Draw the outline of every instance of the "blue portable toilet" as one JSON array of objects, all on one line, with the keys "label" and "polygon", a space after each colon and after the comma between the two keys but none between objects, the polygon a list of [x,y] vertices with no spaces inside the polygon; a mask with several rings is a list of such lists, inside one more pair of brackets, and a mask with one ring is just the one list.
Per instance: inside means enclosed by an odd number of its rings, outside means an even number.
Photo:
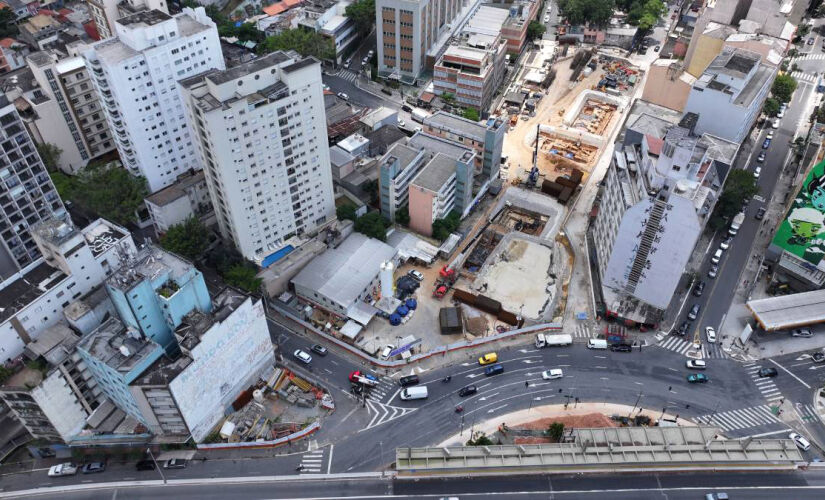
[{"label": "blue portable toilet", "polygon": [[417,302],[414,298],[410,298],[406,300],[405,305],[408,309],[413,310],[417,309]]},{"label": "blue portable toilet", "polygon": [[389,318],[390,323],[392,326],[396,326],[400,324],[401,322],[401,316],[395,313],[393,313]]},{"label": "blue portable toilet", "polygon": [[409,312],[409,310],[406,306],[402,305],[396,309],[396,314],[397,314],[403,317],[407,315]]}]

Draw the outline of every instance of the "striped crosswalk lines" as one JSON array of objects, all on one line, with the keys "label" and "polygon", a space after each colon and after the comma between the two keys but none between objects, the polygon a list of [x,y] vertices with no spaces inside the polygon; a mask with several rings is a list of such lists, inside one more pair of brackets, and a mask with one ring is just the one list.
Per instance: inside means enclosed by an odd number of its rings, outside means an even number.
[{"label": "striped crosswalk lines", "polygon": [[353,82],[357,79],[357,74],[351,70],[345,69],[340,71],[339,72],[336,76],[346,81]]},{"label": "striped crosswalk lines", "polygon": [[399,387],[396,381],[387,377],[382,377],[379,381],[378,385],[369,389],[367,399],[374,401],[381,402],[390,397],[397,391]]},{"label": "striped crosswalk lines", "polygon": [[825,59],[825,54],[821,53],[815,54],[806,54],[798,56],[792,59],[796,62],[811,60],[821,60]]},{"label": "striped crosswalk lines", "polygon": [[795,71],[790,74],[795,80],[800,81],[811,83],[816,83],[817,77],[813,75],[801,72],[802,71]]},{"label": "striped crosswalk lines", "polygon": [[591,338],[591,330],[589,325],[585,321],[577,323],[574,331],[573,336],[577,338]]},{"label": "striped crosswalk lines", "polygon": [[326,448],[322,448],[318,449],[312,450],[302,455],[300,466],[300,471],[301,475],[306,474],[319,474],[323,473],[323,467]]},{"label": "striped crosswalk lines", "polygon": [[770,406],[766,405],[762,405],[752,407],[733,410],[700,416],[693,419],[699,424],[719,426],[722,430],[729,432],[737,430],[769,425],[780,424],[784,425],[779,418],[772,413]]},{"label": "striped crosswalk lines", "polygon": [[743,365],[759,391],[766,400],[771,403],[784,399],[780,391],[774,382],[770,377],[759,377],[759,370],[763,367],[755,363],[749,363],[744,365]]}]

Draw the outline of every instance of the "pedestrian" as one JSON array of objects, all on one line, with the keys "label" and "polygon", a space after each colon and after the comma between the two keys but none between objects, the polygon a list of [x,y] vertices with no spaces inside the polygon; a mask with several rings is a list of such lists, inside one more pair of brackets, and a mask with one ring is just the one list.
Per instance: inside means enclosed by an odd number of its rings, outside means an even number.
[{"label": "pedestrian", "polygon": [[529,381],[525,381],[525,388],[529,388]]}]

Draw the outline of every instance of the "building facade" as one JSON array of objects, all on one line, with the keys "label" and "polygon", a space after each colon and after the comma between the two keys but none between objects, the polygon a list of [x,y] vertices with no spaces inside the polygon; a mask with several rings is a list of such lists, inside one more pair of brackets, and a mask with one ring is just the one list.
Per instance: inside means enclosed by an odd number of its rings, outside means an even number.
[{"label": "building facade", "polygon": [[213,71],[182,81],[181,86],[205,167],[205,174],[220,230],[224,237],[233,241],[244,257],[259,262],[284,246],[289,239],[316,231],[335,217],[329,147],[323,132],[326,128],[320,64],[313,58],[301,58],[293,53],[276,52],[226,71]]},{"label": "building facade", "polygon": [[447,139],[472,148],[477,152],[475,170],[474,175],[478,183],[484,183],[499,177],[504,136],[508,128],[504,120],[500,118],[490,118],[481,122],[475,122],[462,117],[441,111],[439,111],[423,120],[423,131],[428,134]]},{"label": "building facade", "polygon": [[191,169],[201,170],[201,162],[176,81],[210,69],[225,69],[216,26],[202,8],[184,8],[183,12],[173,17],[158,10],[147,10],[119,19],[115,24],[116,37],[95,44],[83,54],[98,91],[123,164],[131,173],[145,178],[151,193],[173,184],[179,175]]},{"label": "building facade", "polygon": [[157,234],[163,234],[172,226],[183,222],[190,217],[197,217],[205,226],[214,223],[214,213],[204,172],[186,172],[179,176],[175,183],[151,195],[145,199],[145,204],[148,210]]},{"label": "building facade", "polygon": [[432,225],[435,220],[445,218],[450,212],[455,211],[461,214],[468,209],[472,199],[472,193],[469,188],[472,184],[473,163],[474,155],[468,151],[463,158],[456,159],[440,153],[433,155],[427,164],[411,183],[408,190],[409,194],[408,208],[410,220],[410,228],[421,234],[428,236],[432,236]]}]

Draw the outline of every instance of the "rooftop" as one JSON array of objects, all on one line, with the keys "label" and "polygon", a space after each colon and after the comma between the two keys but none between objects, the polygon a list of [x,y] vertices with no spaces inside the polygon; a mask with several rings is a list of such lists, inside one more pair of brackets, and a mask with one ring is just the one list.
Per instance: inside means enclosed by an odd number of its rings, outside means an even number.
[{"label": "rooftop", "polygon": [[218,295],[213,298],[213,310],[209,313],[194,309],[183,318],[181,323],[175,330],[175,335],[181,347],[185,349],[190,350],[200,343],[201,338],[214,324],[223,322],[238,307],[249,297],[231,288],[224,288]]},{"label": "rooftop", "polygon": [[107,285],[125,292],[129,290],[136,284],[145,279],[153,281],[168,272],[169,278],[175,281],[194,268],[191,263],[171,253],[152,246],[147,246],[140,250],[135,256],[131,257],[107,279]]},{"label": "rooftop", "polygon": [[350,153],[362,147],[369,142],[365,137],[361,135],[356,133],[351,135],[340,141],[337,145],[346,151]]},{"label": "rooftop", "polygon": [[500,34],[502,26],[509,16],[509,11],[505,9],[482,5],[467,22],[462,31],[465,33],[478,33],[494,35]]},{"label": "rooftop", "polygon": [[72,353],[80,338],[65,322],[59,322],[56,324],[47,328],[34,340],[26,345],[25,349],[27,353],[31,358],[36,359],[42,356],[52,367],[60,363]]},{"label": "rooftop", "polygon": [[226,70],[212,72],[206,76],[209,80],[218,85],[241,78],[248,75],[279,64],[292,59],[291,55],[282,51],[276,51]]},{"label": "rooftop", "polygon": [[135,26],[139,25],[150,26],[172,19],[173,17],[159,10],[154,9],[152,10],[146,10],[138,12],[134,14],[119,18],[116,22],[124,26]]},{"label": "rooftop", "polygon": [[393,258],[397,250],[385,243],[358,233],[352,233],[337,248],[328,250],[311,261],[292,281],[297,286],[318,292],[346,309],[356,301],[358,296],[376,276],[379,271],[380,264]]},{"label": "rooftop", "polygon": [[186,196],[186,190],[198,184],[205,182],[205,175],[202,169],[196,172],[188,172],[179,176],[177,180],[172,184],[163,189],[152,194],[145,199],[157,206],[164,206],[182,197]]},{"label": "rooftop", "polygon": [[382,159],[381,163],[382,165],[393,159],[397,159],[400,167],[398,174],[415,160],[420,153],[419,149],[401,143],[397,143],[392,145]]},{"label": "rooftop", "polygon": [[436,153],[432,158],[412,182],[413,185],[423,188],[436,193],[442,188],[455,173],[456,167],[456,160],[440,153]]},{"label": "rooftop", "polygon": [[353,161],[355,157],[342,148],[338,146],[334,146],[329,148],[330,158],[330,163],[334,166],[341,166]]},{"label": "rooftop", "polygon": [[814,291],[747,301],[746,305],[762,328],[768,331],[775,331],[825,322],[825,290]]},{"label": "rooftop", "polygon": [[485,135],[487,128],[485,125],[459,116],[441,111],[440,110],[423,120],[423,124],[430,127],[448,131],[464,137],[470,138],[477,141],[484,141]]},{"label": "rooftop", "polygon": [[185,355],[180,356],[177,360],[173,360],[164,355],[159,358],[136,378],[130,385],[145,386],[166,386],[180,374],[185,368],[191,364],[192,358]]},{"label": "rooftop", "polygon": [[450,140],[430,135],[423,132],[418,132],[407,140],[407,145],[418,150],[425,150],[434,153],[442,153],[456,159],[464,157],[467,152],[473,153],[473,149]]},{"label": "rooftop", "polygon": [[0,290],[0,322],[4,322],[36,300],[42,295],[56,286],[68,277],[63,272],[43,262],[18,279],[4,281],[5,286]]},{"label": "rooftop", "polygon": [[119,319],[110,318],[91,333],[80,340],[78,347],[89,354],[94,358],[121,373],[128,373],[147,358],[161,353],[162,349],[159,345],[133,330],[127,328]]},{"label": "rooftop", "polygon": [[359,120],[371,129],[375,128],[375,125],[388,118],[394,115],[397,115],[398,111],[382,106],[368,113]]}]

